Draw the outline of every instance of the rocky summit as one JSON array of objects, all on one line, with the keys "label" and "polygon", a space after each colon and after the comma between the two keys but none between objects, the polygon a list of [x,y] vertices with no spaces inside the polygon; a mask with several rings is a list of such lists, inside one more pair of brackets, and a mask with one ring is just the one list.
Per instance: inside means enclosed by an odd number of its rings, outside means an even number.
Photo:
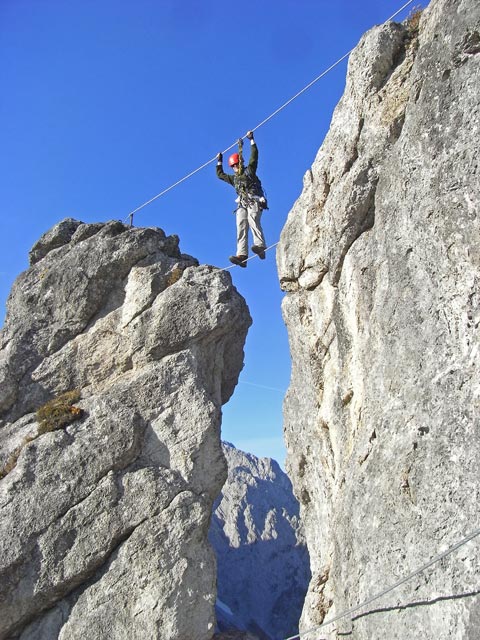
[{"label": "rocky summit", "polygon": [[299,515],[299,505],[293,494],[290,480],[275,461],[269,458],[260,458],[239,450],[227,443],[222,444],[228,467],[228,477],[220,495],[215,502],[210,532],[210,539],[217,556],[218,568],[218,596],[217,617],[219,625],[226,630],[235,627],[249,631],[258,638],[267,640],[287,637],[298,632],[298,624],[310,576],[309,559]]},{"label": "rocky summit", "polygon": [[215,632],[216,564],[207,536],[213,502],[226,479],[226,465],[220,442],[221,405],[230,398],[243,364],[243,344],[251,320],[245,302],[232,285],[230,275],[180,253],[177,239],[156,228],[130,228],[118,222],[87,224],[67,218],[45,234],[31,250],[31,267],[16,280],[8,301],[8,311],[0,342],[0,638],[24,640],[151,640],[210,640]]},{"label": "rocky summit", "polygon": [[[279,276],[286,294],[282,310],[288,327],[292,361],[292,376],[284,407],[288,471],[300,502],[313,572],[300,626],[303,631],[317,626],[382,592],[476,530],[480,523],[480,343],[479,336],[480,314],[480,3],[476,0],[432,0],[424,11],[415,11],[404,24],[387,23],[368,31],[350,57],[345,92],[334,113],[329,131],[311,169],[305,174],[303,191],[287,219],[277,254]],[[350,637],[359,640],[377,640],[420,637],[426,640],[477,640],[480,636],[480,537],[387,594],[317,632],[324,638]]]}]

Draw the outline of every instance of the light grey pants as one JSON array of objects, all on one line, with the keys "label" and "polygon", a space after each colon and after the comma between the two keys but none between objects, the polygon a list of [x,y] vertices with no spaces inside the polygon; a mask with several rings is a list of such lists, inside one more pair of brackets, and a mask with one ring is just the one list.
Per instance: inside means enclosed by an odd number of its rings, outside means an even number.
[{"label": "light grey pants", "polygon": [[261,225],[261,220],[262,210],[257,202],[255,201],[247,206],[239,206],[236,212],[237,238],[237,256],[243,255],[248,256],[248,228],[252,231],[254,245],[266,247],[265,237]]}]

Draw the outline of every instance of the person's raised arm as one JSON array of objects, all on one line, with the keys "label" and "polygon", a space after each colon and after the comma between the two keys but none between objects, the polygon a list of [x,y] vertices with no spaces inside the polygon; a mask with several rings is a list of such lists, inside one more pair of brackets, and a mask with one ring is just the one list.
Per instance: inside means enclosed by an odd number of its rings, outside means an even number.
[{"label": "person's raised arm", "polygon": [[258,149],[254,137],[253,131],[249,130],[246,134],[246,137],[250,140],[251,144],[250,160],[249,161],[248,167],[252,169],[255,174],[257,169],[258,163]]},{"label": "person's raised arm", "polygon": [[222,180],[232,185],[233,185],[233,176],[226,174],[223,170],[223,155],[220,151],[217,156],[216,173],[217,177]]}]

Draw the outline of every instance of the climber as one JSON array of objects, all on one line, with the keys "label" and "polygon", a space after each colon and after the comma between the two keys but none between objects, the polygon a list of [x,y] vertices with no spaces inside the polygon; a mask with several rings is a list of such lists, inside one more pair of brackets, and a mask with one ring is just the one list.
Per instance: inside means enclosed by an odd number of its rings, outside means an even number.
[{"label": "climber", "polygon": [[251,250],[261,259],[265,259],[266,244],[261,224],[262,210],[268,208],[266,199],[260,181],[256,175],[258,160],[258,151],[252,131],[248,131],[246,137],[251,141],[251,148],[250,159],[247,167],[243,168],[242,149],[242,139],[239,140],[239,153],[235,153],[230,156],[228,161],[229,165],[233,170],[234,174],[228,174],[223,172],[223,154],[218,152],[216,171],[217,177],[233,186],[238,194],[235,202],[239,205],[235,211],[236,215],[237,237],[237,249],[236,254],[228,259],[234,264],[243,267],[247,267],[248,249],[248,228],[252,232],[254,243]]}]

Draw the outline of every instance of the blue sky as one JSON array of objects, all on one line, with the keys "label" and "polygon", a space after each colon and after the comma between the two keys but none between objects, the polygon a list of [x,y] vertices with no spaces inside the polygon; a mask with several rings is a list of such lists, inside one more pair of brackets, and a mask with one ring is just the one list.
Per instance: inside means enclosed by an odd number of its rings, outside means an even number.
[{"label": "blue sky", "polygon": [[[3,324],[6,297],[16,276],[28,266],[28,251],[41,234],[66,216],[89,222],[119,219],[209,160],[261,122],[350,49],[370,27],[384,21],[405,3],[400,0],[300,0],[251,0],[231,2],[179,0],[0,0],[0,203],[0,315]],[[223,438],[256,455],[268,455],[283,463],[282,400],[291,375],[288,341],[280,310],[282,294],[279,287],[273,248],[265,261],[251,260],[247,269],[234,268],[231,272],[235,286],[246,299],[254,320],[245,349],[245,366],[233,398],[224,408]],[[258,173],[267,191],[270,209],[262,217],[268,246],[277,242],[289,211],[301,191],[303,175],[311,165],[330,124],[332,112],[345,88],[346,60],[255,132],[260,157]],[[225,267],[235,248],[234,189],[216,179],[214,162],[137,213],[135,225],[161,227],[168,234],[179,234],[181,250],[208,264]],[[396,20],[404,19],[411,10],[411,4]]]}]

